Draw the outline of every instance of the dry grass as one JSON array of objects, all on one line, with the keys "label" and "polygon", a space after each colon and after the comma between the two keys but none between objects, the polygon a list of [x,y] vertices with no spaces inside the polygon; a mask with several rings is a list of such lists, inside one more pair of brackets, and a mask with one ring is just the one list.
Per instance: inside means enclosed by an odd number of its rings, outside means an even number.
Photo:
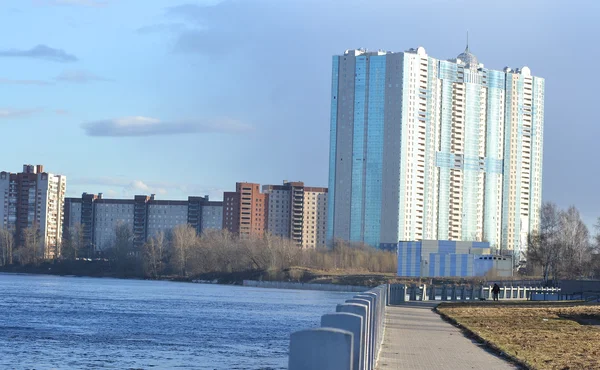
[{"label": "dry grass", "polygon": [[576,320],[583,318],[589,320],[600,320],[600,305],[582,305],[572,306],[564,305],[488,304],[472,305],[449,304],[439,306],[438,310],[505,353],[518,359],[533,369],[600,369],[600,326],[580,325]]}]

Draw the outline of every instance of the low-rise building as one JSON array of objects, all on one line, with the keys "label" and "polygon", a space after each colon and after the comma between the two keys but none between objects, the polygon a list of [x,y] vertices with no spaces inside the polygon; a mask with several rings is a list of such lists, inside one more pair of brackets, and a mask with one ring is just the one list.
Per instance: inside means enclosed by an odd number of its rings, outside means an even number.
[{"label": "low-rise building", "polygon": [[422,241],[411,241],[399,242],[397,247],[398,267],[397,276],[408,277],[471,277],[475,276],[506,277],[513,275],[513,256],[499,255],[493,254],[489,242],[430,240]]}]

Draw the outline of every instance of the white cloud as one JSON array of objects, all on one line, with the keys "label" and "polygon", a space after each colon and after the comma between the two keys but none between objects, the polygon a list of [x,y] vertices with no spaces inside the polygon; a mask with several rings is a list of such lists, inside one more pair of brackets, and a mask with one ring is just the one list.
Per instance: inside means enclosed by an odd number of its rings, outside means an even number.
[{"label": "white cloud", "polygon": [[45,86],[53,84],[51,83],[46,81],[40,80],[24,80],[12,79],[0,78],[0,84],[3,85],[30,85]]},{"label": "white cloud", "polygon": [[108,3],[107,1],[93,0],[36,0],[36,4],[37,3],[41,5],[56,6],[73,6],[94,7],[102,7],[107,5]]},{"label": "white cloud", "polygon": [[4,109],[0,108],[0,119],[8,119],[29,116],[36,113],[37,113],[41,111],[40,109]]},{"label": "white cloud", "polygon": [[229,118],[225,118],[210,120],[180,121],[164,122],[156,118],[137,116],[132,117],[127,117],[82,123],[82,127],[88,136],[109,137],[123,137],[146,136],[168,135],[201,133],[237,133],[246,132],[252,130],[252,126]]},{"label": "white cloud", "polygon": [[88,71],[82,70],[65,70],[58,76],[56,78],[57,81],[83,84],[92,82],[97,81],[109,81],[109,79],[96,75]]}]

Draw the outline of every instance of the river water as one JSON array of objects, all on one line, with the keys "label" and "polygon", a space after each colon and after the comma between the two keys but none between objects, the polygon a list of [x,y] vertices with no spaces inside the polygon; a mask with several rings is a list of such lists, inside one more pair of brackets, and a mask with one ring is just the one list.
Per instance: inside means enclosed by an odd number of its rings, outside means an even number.
[{"label": "river water", "polygon": [[0,369],[72,369],[99,368],[124,369],[287,369],[287,355],[290,333],[301,329],[319,326],[320,316],[335,310],[335,305],[351,297],[352,293],[268,289],[171,282],[6,274],[0,274]]}]

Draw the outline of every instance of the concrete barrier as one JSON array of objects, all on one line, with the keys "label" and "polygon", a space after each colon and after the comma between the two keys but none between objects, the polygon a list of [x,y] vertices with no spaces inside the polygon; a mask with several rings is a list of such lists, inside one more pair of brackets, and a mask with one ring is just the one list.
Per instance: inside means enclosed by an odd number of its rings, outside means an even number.
[{"label": "concrete barrier", "polygon": [[376,295],[373,293],[361,293],[363,294],[356,295],[354,299],[367,299],[370,303],[370,326],[371,328],[369,342],[369,360],[372,368],[374,368],[377,354],[378,323],[378,316],[379,318],[378,309]]},{"label": "concrete barrier", "polygon": [[288,370],[304,370],[309,369],[332,370],[353,370],[353,334],[348,331],[331,328],[319,328],[304,330],[292,333],[290,341],[290,350],[288,366]]},{"label": "concrete barrier", "polygon": [[373,351],[371,347],[372,347],[371,334],[373,330],[372,325],[372,317],[371,300],[364,298],[355,298],[344,301],[347,303],[363,305],[366,308],[367,318],[365,322],[365,349],[364,347],[365,367],[367,369],[372,369],[372,355]]},{"label": "concrete barrier", "polygon": [[362,345],[363,323],[363,317],[359,315],[350,313],[335,313],[331,314],[326,314],[321,317],[321,328],[335,328],[347,331],[353,333],[353,368],[359,370],[361,369],[362,355],[361,351]]},{"label": "concrete barrier", "polygon": [[371,288],[367,287],[348,285],[324,284],[301,283],[295,282],[262,281],[244,280],[243,282],[243,286],[252,287],[265,288],[280,289],[303,290],[333,291],[342,292],[362,292],[367,291]]},{"label": "concrete barrier", "polygon": [[336,308],[336,312],[343,312],[358,315],[362,318],[362,322],[361,331],[359,338],[355,337],[354,336],[355,344],[354,348],[357,348],[356,343],[359,343],[360,356],[359,354],[360,362],[358,368],[360,370],[367,369],[367,365],[366,350],[365,348],[367,339],[367,332],[366,327],[368,316],[368,309],[367,305],[352,303],[346,303],[344,304],[338,304]]},{"label": "concrete barrier", "polygon": [[[323,316],[321,322],[323,327],[321,331],[314,330],[309,334],[297,334],[308,332],[304,331],[293,333],[290,339],[290,350],[289,369],[334,369],[331,364],[337,364],[340,355],[339,362],[347,363],[346,359],[347,351],[329,350],[328,359],[321,358],[322,352],[320,348],[314,348],[321,346],[323,341],[328,341],[326,337],[332,334],[326,330],[343,330],[352,336],[352,350],[361,352],[357,356],[353,352],[350,366],[344,369],[365,370],[371,370],[375,368],[384,334],[385,326],[385,309],[390,299],[388,295],[390,288],[384,285],[357,295],[336,307],[337,314],[328,314]],[[360,319],[360,330],[357,330],[357,319]]]}]

